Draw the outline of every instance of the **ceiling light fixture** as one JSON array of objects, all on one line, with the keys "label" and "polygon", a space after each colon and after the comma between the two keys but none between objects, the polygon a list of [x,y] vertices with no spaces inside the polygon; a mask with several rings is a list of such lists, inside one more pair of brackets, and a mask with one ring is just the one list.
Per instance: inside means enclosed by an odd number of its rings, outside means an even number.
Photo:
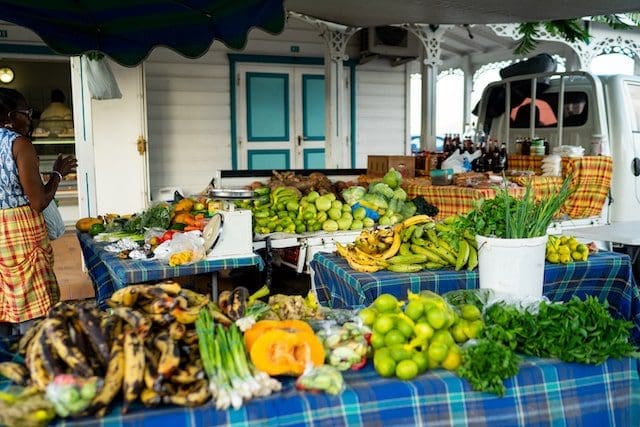
[{"label": "ceiling light fixture", "polygon": [[12,69],[8,67],[4,67],[0,68],[0,82],[4,83],[5,84],[11,83],[14,79],[14,73]]}]

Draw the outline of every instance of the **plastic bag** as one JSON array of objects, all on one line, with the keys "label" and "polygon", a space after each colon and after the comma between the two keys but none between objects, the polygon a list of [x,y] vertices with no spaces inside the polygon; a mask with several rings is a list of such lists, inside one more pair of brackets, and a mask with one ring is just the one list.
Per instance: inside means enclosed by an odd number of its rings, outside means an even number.
[{"label": "plastic bag", "polygon": [[452,169],[454,173],[465,173],[464,162],[464,157],[460,154],[460,150],[458,149],[452,153],[449,157],[442,162],[441,169]]},{"label": "plastic bag", "polygon": [[154,259],[165,260],[172,266],[188,264],[204,259],[205,252],[203,234],[198,230],[187,232],[174,234],[171,240],[166,241],[157,246],[154,250]]},{"label": "plastic bag", "polygon": [[357,321],[346,322],[340,325],[333,321],[316,322],[314,329],[316,329],[316,334],[324,346],[326,363],[342,371],[350,369],[357,370],[366,365],[368,350],[368,343],[367,336],[371,332],[361,322],[357,316]]},{"label": "plastic bag", "polygon": [[65,225],[60,213],[54,200],[52,200],[43,211],[43,214],[48,234],[50,240],[54,240],[62,236],[65,232]]},{"label": "plastic bag", "polygon": [[117,82],[107,60],[103,57],[90,58],[84,54],[81,58],[83,68],[86,70],[88,88],[92,98],[100,100],[117,99],[122,98]]},{"label": "plastic bag", "polygon": [[46,397],[53,405],[58,415],[62,417],[66,417],[81,414],[89,406],[97,391],[102,385],[103,381],[97,377],[92,377],[87,379],[68,374],[62,374],[55,377],[53,381],[47,386],[46,393]]},{"label": "plastic bag", "polygon": [[298,390],[311,391],[322,391],[334,395],[340,394],[344,389],[344,380],[340,371],[334,367],[326,365],[315,367],[311,365],[308,365],[304,372],[296,381],[296,387]]}]

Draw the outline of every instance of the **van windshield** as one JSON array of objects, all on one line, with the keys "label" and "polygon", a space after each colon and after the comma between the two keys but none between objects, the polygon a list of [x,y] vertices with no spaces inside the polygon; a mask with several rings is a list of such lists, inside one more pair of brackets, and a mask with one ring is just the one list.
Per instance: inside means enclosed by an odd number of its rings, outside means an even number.
[{"label": "van windshield", "polygon": [[[588,115],[588,101],[587,94],[583,92],[571,91],[573,92],[565,92],[564,100],[563,123],[563,127],[576,127],[584,125],[587,121]],[[554,128],[558,126],[558,93],[549,92],[541,94],[536,98],[535,105],[535,128]],[[510,116],[510,128],[530,128],[531,106],[531,98],[527,97],[524,101],[517,106],[511,109]]]}]

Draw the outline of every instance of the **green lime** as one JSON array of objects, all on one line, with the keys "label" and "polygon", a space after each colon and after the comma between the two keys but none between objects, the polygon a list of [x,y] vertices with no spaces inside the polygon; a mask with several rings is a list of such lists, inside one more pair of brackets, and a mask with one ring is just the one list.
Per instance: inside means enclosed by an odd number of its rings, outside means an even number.
[{"label": "green lime", "polygon": [[464,329],[466,322],[463,318],[458,323],[454,324],[449,330],[454,339],[456,343],[462,343],[468,340],[468,338],[466,334],[465,333]]},{"label": "green lime", "polygon": [[411,358],[412,354],[411,350],[406,349],[404,345],[402,344],[397,344],[389,347],[391,357],[397,362]]},{"label": "green lime", "polygon": [[398,363],[395,370],[395,373],[398,378],[402,380],[410,380],[414,378],[418,375],[419,368],[415,361],[410,359],[406,360],[403,360]]},{"label": "green lime", "polygon": [[427,351],[428,353],[428,357],[434,361],[439,363],[443,361],[447,357],[448,353],[448,346],[442,343],[431,343]]},{"label": "green lime", "polygon": [[374,367],[376,371],[380,376],[385,377],[390,377],[394,375],[396,367],[396,363],[393,358],[389,357],[382,357],[377,359],[374,363]]},{"label": "green lime", "polygon": [[474,320],[480,319],[481,315],[481,313],[479,309],[475,305],[469,304],[465,304],[460,307],[460,309],[461,315],[464,319],[473,321]]},{"label": "green lime", "polygon": [[403,344],[407,341],[405,336],[400,330],[396,329],[393,329],[387,333],[384,338],[384,341],[385,345],[390,347],[397,344]]},{"label": "green lime", "polygon": [[410,323],[403,319],[399,318],[396,323],[396,329],[398,329],[406,338],[410,338],[414,333],[414,328]]},{"label": "green lime", "polygon": [[381,347],[374,350],[374,360],[377,358],[391,357],[389,347]]},{"label": "green lime", "polygon": [[423,315],[424,309],[424,305],[420,301],[416,300],[411,300],[406,306],[404,310],[405,314],[414,321],[416,321]]},{"label": "green lime", "polygon": [[449,330],[445,329],[441,329],[434,332],[433,337],[432,337],[430,342],[433,343],[441,343],[447,346],[447,347],[452,345],[456,342],[455,341]]},{"label": "green lime", "polygon": [[371,336],[370,339],[370,343],[373,348],[377,350],[377,349],[382,348],[385,344],[385,335],[374,331]]},{"label": "green lime", "polygon": [[395,327],[395,317],[390,315],[381,315],[374,321],[373,326],[374,331],[384,335],[390,331]]},{"label": "green lime", "polygon": [[385,293],[377,297],[373,303],[375,307],[380,313],[391,312],[397,312],[399,305],[399,303],[396,297],[390,294]]},{"label": "green lime", "polygon": [[415,352],[412,356],[411,360],[413,360],[416,364],[418,368],[418,373],[422,373],[427,370],[429,365],[429,361],[428,356],[426,352]]},{"label": "green lime", "polygon": [[434,306],[427,310],[427,318],[430,325],[435,329],[439,329],[445,326],[447,319],[447,314],[445,309]]},{"label": "green lime", "polygon": [[434,332],[434,330],[431,326],[427,321],[421,321],[417,323],[416,324],[414,328],[414,332],[417,337],[429,339],[433,336]]},{"label": "green lime", "polygon": [[374,308],[368,307],[363,309],[359,312],[359,316],[363,322],[365,326],[372,326],[375,321],[377,316],[377,312]]}]

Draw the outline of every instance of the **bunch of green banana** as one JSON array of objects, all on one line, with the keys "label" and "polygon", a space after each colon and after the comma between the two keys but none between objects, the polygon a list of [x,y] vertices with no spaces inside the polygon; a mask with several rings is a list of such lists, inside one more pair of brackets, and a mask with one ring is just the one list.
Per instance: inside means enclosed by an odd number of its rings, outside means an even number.
[{"label": "bunch of green banana", "polygon": [[272,189],[270,193],[271,206],[280,211],[286,210],[287,203],[293,201],[298,202],[301,196],[300,192],[297,188],[289,186],[282,186]]}]

